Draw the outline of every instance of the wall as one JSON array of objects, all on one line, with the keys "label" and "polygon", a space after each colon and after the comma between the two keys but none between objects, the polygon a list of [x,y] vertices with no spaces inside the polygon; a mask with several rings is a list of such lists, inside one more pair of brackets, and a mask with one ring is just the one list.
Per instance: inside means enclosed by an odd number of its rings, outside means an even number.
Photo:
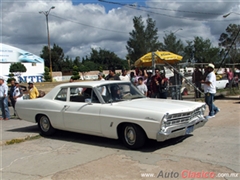
[{"label": "wall", "polygon": [[[17,74],[15,74],[15,79],[16,77],[19,81],[26,82],[32,81],[35,82],[41,82],[43,77],[44,69],[44,63],[34,63],[36,64],[28,63],[23,63],[27,70],[25,73]],[[11,63],[0,63],[0,76],[4,76],[4,77],[8,78],[9,73],[10,74],[9,70],[11,65]]]}]

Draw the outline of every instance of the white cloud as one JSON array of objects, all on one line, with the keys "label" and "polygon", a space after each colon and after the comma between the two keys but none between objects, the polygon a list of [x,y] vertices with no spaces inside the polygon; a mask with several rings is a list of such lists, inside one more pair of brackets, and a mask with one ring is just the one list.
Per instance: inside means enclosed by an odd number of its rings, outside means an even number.
[{"label": "white cloud", "polygon": [[[126,43],[129,37],[129,33],[133,28],[132,20],[134,16],[142,15],[145,19],[148,13],[155,20],[159,31],[159,40],[163,42],[162,38],[167,30],[173,32],[181,28],[175,35],[184,41],[191,40],[196,36],[200,36],[204,38],[209,38],[216,46],[220,34],[225,31],[226,27],[231,23],[239,23],[239,16],[233,14],[224,20],[221,15],[230,12],[240,12],[239,2],[235,1],[218,0],[210,2],[201,0],[197,1],[175,1],[149,0],[145,2],[147,6],[164,8],[178,11],[174,11],[159,9],[147,9],[147,11],[154,11],[154,13],[146,12],[124,7],[113,9],[107,12],[103,4],[83,4],[73,5],[70,0],[58,1],[30,1],[3,1],[2,6],[2,17],[0,21],[2,24],[2,42],[11,45],[15,46],[39,55],[44,45],[47,45],[46,21],[44,15],[37,12],[47,10],[52,6],[57,7],[52,10],[49,16],[49,23],[51,44],[55,43],[62,47],[66,55],[68,55],[73,58],[77,56],[84,57],[90,53],[92,47],[97,47],[115,52],[115,53],[124,59],[127,53],[126,48]],[[191,13],[186,11],[197,12],[205,12],[207,14],[195,13]],[[207,13],[216,13],[211,15]],[[174,16],[175,18],[168,16]]]}]

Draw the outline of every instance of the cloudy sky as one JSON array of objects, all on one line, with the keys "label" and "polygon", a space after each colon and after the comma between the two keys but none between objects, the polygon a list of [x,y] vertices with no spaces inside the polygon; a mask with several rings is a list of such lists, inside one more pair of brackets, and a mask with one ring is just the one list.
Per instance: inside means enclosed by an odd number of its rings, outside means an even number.
[{"label": "cloudy sky", "polygon": [[[163,41],[163,37],[165,33],[176,32],[175,35],[184,42],[187,40],[192,40],[196,36],[202,36],[204,39],[209,38],[216,47],[220,34],[225,31],[226,27],[231,23],[240,24],[240,0],[174,0],[109,0],[108,3],[96,0],[4,0],[0,0],[1,42],[10,45],[29,51],[37,55],[39,55],[44,45],[47,45],[47,40],[46,19],[44,15],[39,13],[39,11],[48,11],[50,7],[55,6],[51,11],[49,15],[49,22],[51,45],[54,43],[63,48],[65,55],[72,57],[89,55],[91,48],[102,48],[114,52],[123,59],[127,55],[126,43],[129,38],[129,32],[133,30],[133,25],[132,20],[134,16],[142,16],[145,20],[148,14],[155,20],[158,29],[159,41]],[[225,18],[221,16],[230,12],[236,12]]]}]

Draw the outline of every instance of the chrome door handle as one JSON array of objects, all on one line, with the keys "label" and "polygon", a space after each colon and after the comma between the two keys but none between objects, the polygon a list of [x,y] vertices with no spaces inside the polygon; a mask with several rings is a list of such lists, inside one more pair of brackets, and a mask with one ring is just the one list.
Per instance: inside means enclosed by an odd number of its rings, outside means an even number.
[{"label": "chrome door handle", "polygon": [[62,110],[66,110],[65,111],[71,106],[65,105],[64,106]]}]

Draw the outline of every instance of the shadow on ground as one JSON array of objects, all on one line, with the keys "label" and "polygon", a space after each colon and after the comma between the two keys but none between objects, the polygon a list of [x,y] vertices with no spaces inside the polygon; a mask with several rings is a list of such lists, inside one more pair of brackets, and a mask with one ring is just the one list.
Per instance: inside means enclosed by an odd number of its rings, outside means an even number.
[{"label": "shadow on ground", "polygon": [[39,131],[38,126],[36,125],[31,125],[33,126],[29,126],[20,128],[16,128],[8,130],[7,131],[13,132],[17,132],[32,133],[38,133]]},{"label": "shadow on ground", "polygon": [[[120,140],[110,139],[102,137],[95,136],[78,133],[70,132],[66,131],[58,130],[54,135],[46,137],[44,135],[44,138],[71,142],[75,143],[79,143],[83,144],[90,145],[105,147],[111,148],[124,150],[128,150],[123,144]],[[142,148],[137,151],[146,152],[153,152],[160,149],[180,143],[186,139],[194,135],[187,135],[185,136],[168,140],[164,142],[159,142],[152,140],[148,140],[143,148]],[[32,126],[30,126],[22,128],[17,128],[9,130],[7,131],[14,132],[24,132],[34,133],[39,132],[37,124]]]}]

